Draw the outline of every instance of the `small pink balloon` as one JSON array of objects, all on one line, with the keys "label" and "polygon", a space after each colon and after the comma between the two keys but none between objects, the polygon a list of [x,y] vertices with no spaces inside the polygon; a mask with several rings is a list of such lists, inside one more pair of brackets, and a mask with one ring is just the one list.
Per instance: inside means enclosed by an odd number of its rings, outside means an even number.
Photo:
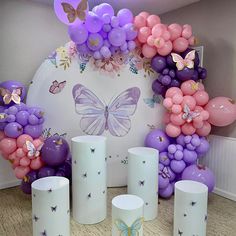
[{"label": "small pink balloon", "polygon": [[25,167],[30,165],[31,161],[28,157],[25,156],[21,158],[20,161],[20,166],[25,166]]},{"label": "small pink balloon", "polygon": [[147,44],[144,44],[142,48],[142,53],[144,56],[144,57],[148,58],[152,58],[156,55],[157,51],[155,47],[152,47]]},{"label": "small pink balloon", "polygon": [[166,26],[162,24],[159,24],[155,25],[152,29],[152,34],[155,38],[158,37],[162,36],[162,35],[166,30]]},{"label": "small pink balloon", "polygon": [[183,113],[179,113],[181,114],[171,114],[170,119],[170,120],[174,125],[179,126],[183,125],[185,123],[185,119],[184,121],[182,117],[183,115]]},{"label": "small pink balloon", "polygon": [[154,46],[159,49],[160,48],[162,48],[164,46],[165,42],[165,40],[161,37],[157,37],[154,41]]},{"label": "small pink balloon", "polygon": [[150,35],[147,40],[147,44],[150,46],[154,46],[155,37],[154,37],[151,35]]},{"label": "small pink balloon", "polygon": [[188,42],[190,46],[194,46],[196,43],[196,38],[193,36],[191,36],[188,40]]},{"label": "small pink balloon", "polygon": [[191,108],[189,109],[193,111],[194,110],[196,105],[196,100],[191,96],[187,95],[185,96],[184,96],[182,104],[182,108],[184,108],[186,104],[189,108]]},{"label": "small pink balloon", "polygon": [[179,94],[175,94],[172,98],[173,103],[177,105],[181,104],[183,101],[183,96]]},{"label": "small pink balloon", "polygon": [[205,110],[204,110],[200,112],[200,116],[201,116],[203,120],[208,120],[209,118],[209,112]]},{"label": "small pink balloon", "polygon": [[168,97],[164,99],[163,102],[163,106],[167,109],[171,109],[171,108],[173,105],[172,99]]},{"label": "small pink balloon", "polygon": [[8,155],[12,153],[16,150],[17,146],[16,143],[16,139],[10,138],[5,138],[1,140],[0,143],[0,148],[1,152]]},{"label": "small pink balloon", "polygon": [[200,106],[204,106],[208,103],[209,99],[209,96],[207,92],[205,91],[198,91],[192,96],[195,98],[196,102],[196,104]]},{"label": "small pink balloon", "polygon": [[172,50],[173,46],[171,41],[166,41],[163,46],[164,47],[162,47],[157,50],[159,55],[163,56],[167,56]]},{"label": "small pink balloon", "polygon": [[176,114],[180,114],[182,111],[182,106],[180,105],[173,105],[171,110],[172,112],[172,113]]},{"label": "small pink balloon", "polygon": [[185,123],[181,128],[183,134],[186,135],[193,135],[196,131],[196,130],[191,123]]},{"label": "small pink balloon", "polygon": [[170,34],[171,35],[170,40],[173,41],[180,37],[182,32],[182,28],[181,25],[174,23],[168,26],[168,30]]},{"label": "small pink balloon", "polygon": [[148,38],[151,34],[151,29],[148,27],[144,27],[140,28],[140,29],[138,33],[138,40],[142,43],[146,43]]},{"label": "small pink balloon", "polygon": [[204,110],[203,107],[199,106],[196,106],[194,110],[194,112],[199,113],[200,113]]},{"label": "small pink balloon", "polygon": [[203,127],[204,123],[202,119],[201,121],[199,120],[194,119],[193,124],[193,125],[195,129],[199,129]]},{"label": "small pink balloon", "polygon": [[146,20],[143,16],[139,15],[134,18],[134,23],[135,27],[139,29],[146,26]]},{"label": "small pink balloon", "polygon": [[167,124],[170,123],[170,113],[168,112],[166,112],[163,117],[163,123]]},{"label": "small pink balloon", "polygon": [[20,135],[17,139],[17,146],[20,148],[24,147],[22,146],[27,142],[25,141],[29,141],[32,142],[33,140],[34,139],[30,136],[26,134],[24,134]]},{"label": "small pink balloon", "polygon": [[167,97],[172,98],[174,95],[179,94],[182,96],[183,96],[183,94],[180,88],[174,87],[172,87],[168,89],[165,95],[166,99]]},{"label": "small pink balloon", "polygon": [[171,36],[170,32],[167,30],[163,32],[162,36],[165,41],[166,41],[170,40]]},{"label": "small pink balloon", "polygon": [[6,137],[4,132],[2,131],[0,131],[0,141]]},{"label": "small pink balloon", "polygon": [[12,153],[8,156],[9,161],[10,160],[13,161],[17,158],[16,155],[16,151]]},{"label": "small pink balloon", "polygon": [[22,158],[17,158],[17,157],[13,160],[12,165],[13,170],[14,169],[20,165],[20,159]]},{"label": "small pink balloon", "polygon": [[205,121],[204,120],[202,128],[196,130],[196,132],[199,136],[203,136],[204,137],[209,135],[211,131],[211,126],[209,122]]},{"label": "small pink balloon", "polygon": [[188,40],[192,35],[192,29],[191,25],[186,24],[186,25],[183,26],[182,37],[183,37]]},{"label": "small pink balloon", "polygon": [[181,89],[184,95],[192,95],[198,91],[198,87],[199,87],[198,83],[194,82],[196,81],[190,80],[188,80],[184,82],[181,85]]},{"label": "small pink balloon", "polygon": [[14,171],[16,178],[21,179],[25,178],[23,177],[27,175],[30,170],[30,169],[29,167],[17,166],[14,170]]},{"label": "small pink balloon", "polygon": [[151,28],[152,28],[156,25],[161,23],[160,17],[156,15],[150,15],[149,17],[148,15],[147,21],[147,25]]},{"label": "small pink balloon", "polygon": [[150,14],[147,12],[144,11],[140,13],[139,12],[139,16],[141,16],[145,19],[147,19],[148,18]]},{"label": "small pink balloon", "polygon": [[181,134],[181,130],[180,127],[175,125],[171,123],[169,123],[168,125],[167,123],[166,130],[167,135],[174,138],[179,136]]},{"label": "small pink balloon", "polygon": [[23,158],[26,154],[23,150],[23,148],[18,148],[16,151],[16,157],[21,158]]},{"label": "small pink balloon", "polygon": [[188,41],[189,40],[184,39],[186,38],[181,37],[177,38],[177,39],[173,41],[173,50],[176,52],[183,52],[187,49],[189,44]]},{"label": "small pink balloon", "polygon": [[31,161],[30,168],[34,170],[37,170],[44,166],[44,165],[43,161],[42,161],[40,156],[36,158]]},{"label": "small pink balloon", "polygon": [[200,91],[205,91],[205,88],[203,84],[199,82],[197,83],[198,85],[197,90]]}]

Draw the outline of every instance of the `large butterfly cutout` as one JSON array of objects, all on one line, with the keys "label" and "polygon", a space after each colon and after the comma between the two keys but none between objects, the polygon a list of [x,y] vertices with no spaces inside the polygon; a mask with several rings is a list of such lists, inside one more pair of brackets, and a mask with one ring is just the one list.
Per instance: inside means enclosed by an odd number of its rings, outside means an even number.
[{"label": "large butterfly cutout", "polygon": [[193,50],[189,52],[185,57],[186,58],[182,58],[179,54],[173,53],[171,53],[172,58],[173,60],[176,64],[176,66],[178,70],[183,70],[185,66],[186,67],[190,69],[192,69],[194,67],[195,51],[196,50]]},{"label": "large butterfly cutout", "polygon": [[57,94],[61,92],[64,88],[66,84],[66,81],[60,82],[60,83],[56,80],[55,79],[52,83],[52,84],[49,89],[49,92],[53,94]]},{"label": "large butterfly cutout", "polygon": [[116,220],[115,223],[116,226],[121,233],[120,232],[120,236],[139,236],[139,230],[141,229],[143,222],[143,218],[141,217],[134,221],[134,223],[130,226],[132,227],[128,227],[126,223],[121,220]]},{"label": "large butterfly cutout", "polygon": [[189,106],[185,104],[184,109],[184,114],[182,116],[183,119],[187,121],[187,123],[188,123],[192,122],[194,118],[198,117],[200,114],[200,113],[195,112],[191,111],[189,107],[187,107]]},{"label": "large butterfly cutout", "polygon": [[65,2],[62,2],[61,4],[65,13],[67,13],[67,16],[69,23],[73,23],[76,19],[77,18],[78,18],[82,21],[84,21],[86,17],[86,12],[88,5],[88,0],[82,0],[78,5],[76,9],[70,4]]},{"label": "large butterfly cutout", "polygon": [[3,98],[3,102],[7,105],[12,101],[17,104],[20,104],[21,100],[22,88],[20,87],[19,88],[13,89],[13,90],[11,93],[8,89],[2,88],[0,88],[0,93]]},{"label": "large butterfly cutout", "polygon": [[75,103],[76,112],[82,116],[80,122],[80,126],[83,131],[87,134],[92,135],[101,135],[105,130],[109,130],[111,135],[120,137],[124,136],[128,133],[131,128],[131,122],[130,117],[135,113],[140,96],[140,89],[136,87],[129,88],[120,94],[107,105],[100,100],[94,93],[84,86],[80,84],[74,86],[72,93]]},{"label": "large butterfly cutout", "polygon": [[28,157],[31,158],[38,157],[40,154],[40,152],[42,148],[43,144],[42,144],[37,148],[35,147],[33,143],[27,140],[26,142],[26,146],[28,151]]}]

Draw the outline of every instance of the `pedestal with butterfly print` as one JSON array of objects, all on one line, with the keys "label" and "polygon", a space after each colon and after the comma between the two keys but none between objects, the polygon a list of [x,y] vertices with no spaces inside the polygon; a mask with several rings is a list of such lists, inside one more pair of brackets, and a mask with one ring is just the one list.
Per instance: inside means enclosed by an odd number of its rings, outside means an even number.
[{"label": "pedestal with butterfly print", "polygon": [[50,177],[42,178],[37,180],[32,183],[32,210],[33,232],[33,236],[49,236],[53,235],[58,236],[70,236],[70,215],[69,192],[69,180],[66,178],[53,176],[55,177]]},{"label": "pedestal with butterfly print", "polygon": [[206,236],[207,214],[208,189],[206,185],[198,182],[187,180],[176,182],[175,187],[174,213],[174,229],[173,236],[183,236],[187,235],[192,236]]},{"label": "pedestal with butterfly print", "polygon": [[106,137],[100,136],[80,136],[72,138],[72,182],[73,212],[72,210],[73,217],[76,221],[82,224],[93,224],[98,223],[106,218],[107,208],[107,198],[106,163]]},{"label": "pedestal with butterfly print", "polygon": [[108,173],[108,186],[122,186],[127,184],[127,150],[132,147],[137,146],[143,146],[146,134],[150,131],[150,127],[157,128],[161,128],[163,109],[160,99],[153,94],[151,86],[154,78],[157,76],[151,68],[149,60],[142,58],[140,52],[136,51],[128,55],[114,55],[108,60],[95,60],[85,55],[78,55],[75,44],[71,42],[57,49],[43,62],[33,79],[29,89],[27,100],[27,104],[42,107],[45,112],[45,120],[44,127],[54,133],[66,133],[67,142],[73,137],[80,135],[102,135],[108,137],[108,153],[107,157]]}]

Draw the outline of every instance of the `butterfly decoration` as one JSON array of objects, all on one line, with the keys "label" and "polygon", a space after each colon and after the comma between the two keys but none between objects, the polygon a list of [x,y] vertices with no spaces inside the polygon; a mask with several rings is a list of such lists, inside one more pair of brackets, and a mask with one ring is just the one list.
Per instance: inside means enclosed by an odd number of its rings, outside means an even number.
[{"label": "butterfly decoration", "polygon": [[90,193],[87,195],[87,196],[89,200],[92,196],[91,193]]},{"label": "butterfly decoration", "polygon": [[91,153],[95,153],[95,148],[90,148]]},{"label": "butterfly decoration", "polygon": [[57,208],[57,206],[53,207],[54,206],[51,206],[51,210],[52,212],[56,212]]},{"label": "butterfly decoration", "polygon": [[102,174],[101,173],[101,171],[98,171],[98,175]]},{"label": "butterfly decoration", "polygon": [[56,56],[57,58],[57,53],[55,50],[54,52],[50,54],[47,58],[49,60],[50,60],[51,63],[56,67],[57,67],[57,63]]},{"label": "butterfly decoration", "polygon": [[201,113],[191,111],[187,104],[185,104],[184,109],[184,114],[182,116],[183,119],[187,121],[187,123],[188,123],[192,122],[194,118],[198,117],[200,114]]},{"label": "butterfly decoration", "polygon": [[51,193],[52,191],[51,187],[48,191],[48,193]]},{"label": "butterfly decoration", "polygon": [[0,120],[2,120],[6,118],[7,116],[8,115],[4,113],[0,113]]},{"label": "butterfly decoration", "polygon": [[192,201],[190,204],[192,205],[190,206],[195,206],[197,202]]},{"label": "butterfly decoration", "polygon": [[145,103],[146,104],[151,108],[154,108],[156,104],[160,104],[161,103],[161,99],[159,95],[154,94],[152,98],[144,98],[143,100]]},{"label": "butterfly decoration", "polygon": [[115,224],[117,228],[120,232],[120,235],[123,236],[138,236],[139,234],[139,230],[141,229],[143,222],[143,218],[141,217],[134,221],[134,222],[129,228],[127,225],[124,221],[120,220],[117,220],[116,219]]},{"label": "butterfly decoration", "polygon": [[20,87],[15,89],[14,88],[12,92],[5,88],[2,88],[1,86],[0,90],[0,94],[3,98],[3,101],[5,105],[11,104],[9,103],[12,101],[16,104],[20,104],[21,100],[22,88]]},{"label": "butterfly decoration", "polygon": [[144,186],[145,182],[145,180],[141,180],[143,181],[139,181],[139,185],[142,186]]},{"label": "butterfly decoration", "polygon": [[87,178],[87,173],[85,173],[81,176],[83,176],[83,178]]},{"label": "butterfly decoration", "polygon": [[167,167],[164,167],[162,171],[159,172],[160,175],[164,178],[170,178],[171,176],[170,175]]},{"label": "butterfly decoration", "polygon": [[109,131],[111,135],[118,137],[123,137],[130,131],[131,127],[131,122],[130,117],[135,113],[140,96],[140,89],[136,87],[129,88],[120,94],[115,98],[107,105],[103,102],[90,90],[81,84],[74,85],[73,91],[72,91],[75,103],[75,109],[77,113],[82,116],[80,122],[80,126],[83,132],[89,135],[102,135],[106,129]]},{"label": "butterfly decoration", "polygon": [[56,80],[55,79],[52,83],[52,84],[49,89],[49,92],[55,95],[56,94],[60,93],[64,88],[66,84],[66,81],[60,82],[60,83]]},{"label": "butterfly decoration", "polygon": [[187,217],[187,215],[188,214],[184,213],[184,217]]},{"label": "butterfly decoration", "polygon": [[143,164],[147,163],[145,162],[147,161],[142,161]]},{"label": "butterfly decoration", "polygon": [[33,219],[36,223],[39,219],[40,218],[36,216],[36,215],[34,215]]},{"label": "butterfly decoration", "polygon": [[178,229],[178,235],[181,236],[183,235],[183,232]]},{"label": "butterfly decoration", "polygon": [[105,194],[105,190],[104,189],[103,194]]},{"label": "butterfly decoration", "polygon": [[208,219],[208,215],[206,213],[205,217],[204,221],[205,220],[206,223]]},{"label": "butterfly decoration", "polygon": [[47,236],[46,230],[45,229],[42,233],[41,231],[41,236]]},{"label": "butterfly decoration", "polygon": [[194,91],[198,91],[199,89],[199,82],[193,82],[191,85],[191,89]]},{"label": "butterfly decoration", "polygon": [[42,144],[37,148],[35,147],[33,143],[27,140],[26,143],[26,145],[28,152],[27,156],[30,158],[34,158],[39,156],[40,154],[40,152],[43,146],[43,144]]},{"label": "butterfly decoration", "polygon": [[182,56],[179,56],[181,55],[175,53],[171,53],[172,58],[173,60],[176,64],[176,66],[178,70],[182,70],[186,67],[190,69],[194,68],[195,51],[196,50],[193,50],[189,52],[185,57],[186,58],[182,58]]},{"label": "butterfly decoration", "polygon": [[86,12],[88,5],[88,0],[82,0],[78,5],[76,9],[74,9],[74,8],[71,4],[64,2],[61,3],[62,6],[64,11],[67,15],[67,16],[69,23],[73,23],[76,19],[77,18],[81,20],[82,21],[84,21],[86,17]]}]

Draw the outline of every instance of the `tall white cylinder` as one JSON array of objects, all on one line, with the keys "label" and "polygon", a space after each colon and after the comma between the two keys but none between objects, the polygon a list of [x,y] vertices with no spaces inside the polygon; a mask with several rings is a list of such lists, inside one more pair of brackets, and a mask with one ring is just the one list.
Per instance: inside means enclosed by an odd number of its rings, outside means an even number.
[{"label": "tall white cylinder", "polygon": [[69,192],[69,180],[63,177],[58,177],[54,176],[52,177],[47,177],[37,180],[32,183],[32,209],[33,231],[33,236],[38,236],[57,235],[70,236],[70,215]]},{"label": "tall white cylinder", "polygon": [[207,186],[201,183],[194,181],[187,180],[183,180],[175,183],[175,191],[174,214],[174,230],[173,235],[178,236],[191,235],[204,236],[206,235],[207,213],[208,190]]},{"label": "tall white cylinder", "polygon": [[112,236],[118,236],[125,235],[130,236],[134,235],[143,236],[143,207],[144,203],[142,199],[138,196],[125,194],[126,195],[121,195],[117,196],[112,199]]},{"label": "tall white cylinder", "polygon": [[106,202],[107,200],[106,160],[106,137],[100,136],[81,136],[72,138],[72,183],[73,187],[72,190],[73,198],[72,213],[73,217],[78,223],[85,224],[94,224],[100,222],[106,218],[107,208]]},{"label": "tall white cylinder", "polygon": [[144,202],[144,221],[152,220],[156,218],[158,213],[158,168],[159,154],[157,150],[152,148],[142,147],[136,147],[128,150],[128,194],[133,194],[138,196],[142,198]]}]

